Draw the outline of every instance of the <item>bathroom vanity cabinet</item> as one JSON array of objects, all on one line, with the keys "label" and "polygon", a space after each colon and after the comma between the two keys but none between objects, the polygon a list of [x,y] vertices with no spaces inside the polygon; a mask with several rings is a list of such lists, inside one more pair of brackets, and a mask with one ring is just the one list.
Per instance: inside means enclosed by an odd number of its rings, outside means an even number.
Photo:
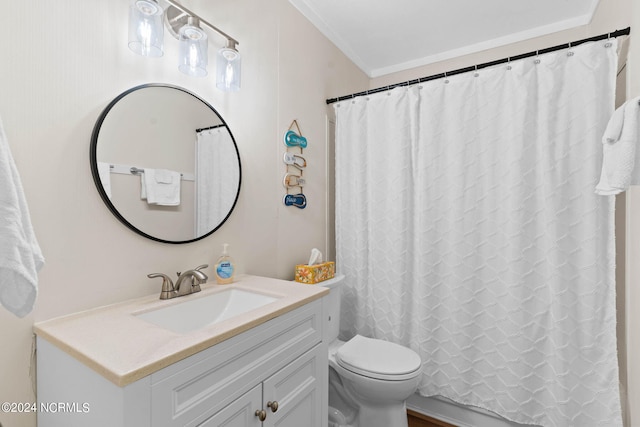
[{"label": "bathroom vanity cabinet", "polygon": [[302,426],[319,427],[323,424],[320,419],[321,389],[319,385],[322,375],[319,369],[322,362],[322,345],[316,347],[247,392],[198,426],[211,427],[232,425],[237,426],[283,426],[298,427]]},{"label": "bathroom vanity cabinet", "polygon": [[[67,405],[59,410],[38,413],[38,427],[53,427],[120,426],[124,427],[231,426],[327,427],[327,380],[328,374],[327,343],[323,341],[323,299],[319,298],[240,333],[123,386],[119,386],[59,346],[50,343],[45,334],[38,334],[37,353],[38,373],[37,378],[38,402],[46,404],[53,402]],[[113,350],[117,352],[145,351],[132,346]]]}]

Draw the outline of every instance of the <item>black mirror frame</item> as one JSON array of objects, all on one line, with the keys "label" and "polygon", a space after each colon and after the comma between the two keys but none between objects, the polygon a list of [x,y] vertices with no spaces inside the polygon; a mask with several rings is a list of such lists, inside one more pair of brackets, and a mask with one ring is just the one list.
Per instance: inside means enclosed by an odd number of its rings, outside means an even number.
[{"label": "black mirror frame", "polygon": [[[242,180],[242,170],[239,152],[235,139],[231,131],[222,117],[210,104],[195,94],[181,87],[169,84],[155,83],[148,83],[130,88],[113,99],[101,113],[93,129],[90,144],[90,164],[92,176],[97,189],[100,196],[107,207],[115,217],[127,227],[138,234],[149,239],[162,243],[177,244],[182,244],[194,242],[202,239],[210,235],[220,228],[227,220],[235,208],[239,197]],[[178,90],[190,95],[204,104],[216,114],[222,123],[227,128],[234,146],[238,163],[238,189],[232,205],[224,219],[213,229],[209,232],[201,236],[189,240],[177,241],[166,240],[147,234],[133,225],[124,218],[113,204],[105,192],[99,177],[97,158],[97,145],[99,133],[102,125],[107,115],[110,111],[122,98],[131,93],[138,90],[151,87],[164,87]]]}]

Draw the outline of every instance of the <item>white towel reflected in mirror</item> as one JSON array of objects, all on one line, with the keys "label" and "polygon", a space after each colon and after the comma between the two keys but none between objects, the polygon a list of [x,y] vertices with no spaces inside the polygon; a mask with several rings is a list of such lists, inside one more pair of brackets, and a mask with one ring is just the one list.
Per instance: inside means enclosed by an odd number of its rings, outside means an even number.
[{"label": "white towel reflected in mirror", "polygon": [[144,173],[140,174],[141,178],[141,198],[146,199],[148,204],[167,206],[176,206],[180,205],[181,176],[179,172],[161,169],[144,168]]}]

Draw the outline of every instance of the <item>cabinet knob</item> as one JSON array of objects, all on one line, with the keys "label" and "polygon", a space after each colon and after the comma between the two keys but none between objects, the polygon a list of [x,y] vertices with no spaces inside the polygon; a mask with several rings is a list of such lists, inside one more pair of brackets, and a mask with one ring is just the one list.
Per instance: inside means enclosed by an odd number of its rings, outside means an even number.
[{"label": "cabinet knob", "polygon": [[264,421],[266,418],[267,414],[265,410],[256,410],[254,415],[258,417],[260,421]]},{"label": "cabinet knob", "polygon": [[267,405],[272,411],[274,414],[278,409],[279,405],[277,401],[269,401],[267,404]]}]

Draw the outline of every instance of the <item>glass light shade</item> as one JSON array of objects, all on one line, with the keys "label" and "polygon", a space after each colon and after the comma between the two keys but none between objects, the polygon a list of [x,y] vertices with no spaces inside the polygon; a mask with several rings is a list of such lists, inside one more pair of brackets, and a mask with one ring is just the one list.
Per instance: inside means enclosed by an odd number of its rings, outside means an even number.
[{"label": "glass light shade", "polygon": [[237,91],[240,89],[241,69],[241,55],[236,50],[229,48],[222,48],[217,52],[216,71],[216,84],[217,88],[223,91]]},{"label": "glass light shade", "polygon": [[201,28],[191,25],[184,25],[179,32],[179,63],[178,67],[180,71],[188,75],[198,77],[203,77],[207,75],[208,55],[207,35]]},{"label": "glass light shade", "polygon": [[134,0],[130,6],[129,25],[129,37],[128,46],[134,52],[142,56],[159,57],[163,55],[163,39],[164,31],[162,19],[163,15],[163,10],[154,0]]}]

